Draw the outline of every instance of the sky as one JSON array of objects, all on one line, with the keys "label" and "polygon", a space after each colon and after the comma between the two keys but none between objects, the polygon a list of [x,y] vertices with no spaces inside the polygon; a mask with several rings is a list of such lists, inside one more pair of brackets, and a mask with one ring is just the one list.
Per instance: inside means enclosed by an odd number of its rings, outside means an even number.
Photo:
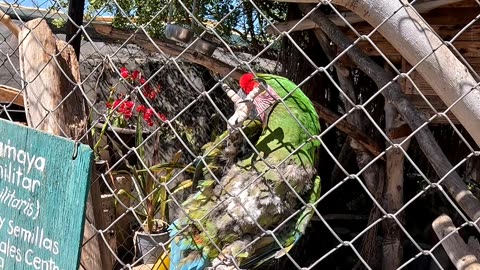
[{"label": "sky", "polygon": [[[3,0],[5,1],[0,1],[7,4],[17,4],[21,6],[28,7],[36,8],[47,9],[53,6],[56,2],[55,0],[7,0]],[[67,13],[68,12],[68,8],[65,8],[61,9],[61,12]],[[105,12],[100,16],[110,16],[112,15],[106,12]],[[88,0],[85,0],[86,8],[88,5]],[[69,0],[63,0],[67,2]]]},{"label": "sky", "polygon": [[11,1],[5,0],[4,3],[9,4],[17,4],[22,6],[31,7],[36,7],[47,8],[52,5],[53,1],[47,0],[19,0]]}]

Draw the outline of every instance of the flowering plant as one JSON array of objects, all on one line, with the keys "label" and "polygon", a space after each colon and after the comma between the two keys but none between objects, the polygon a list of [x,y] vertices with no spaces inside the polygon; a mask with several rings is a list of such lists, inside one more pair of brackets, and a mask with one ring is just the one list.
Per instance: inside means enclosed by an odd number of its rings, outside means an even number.
[{"label": "flowering plant", "polygon": [[[145,168],[145,146],[143,136],[145,125],[151,127],[157,123],[168,122],[167,116],[156,112],[150,105],[156,98],[161,89],[159,85],[152,86],[138,69],[132,72],[124,67],[120,68],[120,76],[133,87],[134,91],[127,93],[117,93],[116,88],[111,89],[106,105],[107,121],[102,127],[100,134],[101,139],[108,128],[108,122],[112,123],[113,127],[134,129],[135,144],[138,155],[136,164],[130,164],[126,158],[127,170],[116,170],[111,174],[127,174],[131,178],[135,193],[130,190],[122,189],[116,190],[117,195],[126,196],[137,203],[138,207],[134,207],[136,213],[143,221],[143,227],[145,232],[151,233],[160,231],[164,228],[168,221],[168,211],[167,207],[168,199],[168,195],[165,184],[172,178],[176,169],[185,167],[185,165],[179,163],[181,152],[176,153],[171,161],[167,163],[158,164]],[[190,180],[181,183],[181,189],[177,187],[173,192],[189,187]],[[100,139],[94,147],[96,154],[100,144]],[[160,176],[154,178],[152,173]]]},{"label": "flowering plant", "polygon": [[[142,116],[144,121],[150,126],[154,126],[153,116],[156,114],[160,120],[164,122],[167,120],[166,116],[160,113],[156,113],[152,108],[143,104],[139,101],[136,102],[132,99],[136,96],[132,95],[128,98],[123,94],[118,94],[115,99],[115,89],[114,87],[110,93],[109,99],[106,104],[107,108],[111,111],[107,112],[117,114],[115,118],[118,122],[114,122],[114,126],[125,127],[126,123],[133,115],[134,107],[136,107],[137,116]],[[152,101],[156,99],[157,95],[160,91],[160,85],[153,87],[138,70],[131,72],[124,67],[120,68],[120,73],[123,79],[124,79],[132,85],[142,88],[142,95],[148,100]]]}]

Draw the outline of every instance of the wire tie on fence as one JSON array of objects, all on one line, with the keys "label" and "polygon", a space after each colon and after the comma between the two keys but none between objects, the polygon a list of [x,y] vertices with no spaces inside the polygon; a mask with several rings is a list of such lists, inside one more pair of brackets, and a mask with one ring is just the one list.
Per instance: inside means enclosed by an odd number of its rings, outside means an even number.
[{"label": "wire tie on fence", "polygon": [[466,222],[468,226],[470,226],[474,227],[475,226],[475,222],[469,220],[469,221]]},{"label": "wire tie on fence", "polygon": [[76,141],[75,139],[73,152],[72,156],[72,160],[75,160],[77,158],[78,154],[78,150],[80,143],[77,139]]},{"label": "wire tie on fence", "polygon": [[437,183],[432,183],[429,185],[433,188],[441,189],[441,186]]}]

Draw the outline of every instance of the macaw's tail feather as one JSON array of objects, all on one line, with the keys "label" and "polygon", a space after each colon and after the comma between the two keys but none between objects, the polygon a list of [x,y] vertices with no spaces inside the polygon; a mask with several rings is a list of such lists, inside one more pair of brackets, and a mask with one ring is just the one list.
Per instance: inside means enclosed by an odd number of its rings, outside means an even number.
[{"label": "macaw's tail feather", "polygon": [[[209,262],[206,257],[202,254],[201,249],[193,242],[191,238],[185,237],[178,229],[179,225],[175,222],[169,226],[170,233],[170,237],[174,237],[170,244],[170,266],[169,270],[203,270],[207,266]],[[181,222],[178,219],[177,222]]]},{"label": "macaw's tail feather", "polygon": [[169,270],[170,260],[169,254],[166,252],[164,252],[157,261],[153,267],[152,270]]},{"label": "macaw's tail feather", "polygon": [[[278,259],[282,257],[291,250],[305,232],[306,228],[315,212],[315,209],[309,206],[305,207],[303,211],[301,211],[299,216],[293,219],[291,223],[287,223],[285,229],[279,231],[279,235],[276,236],[279,242],[282,243],[283,249],[279,247],[276,241],[271,237],[265,238],[257,242],[255,246],[255,255],[248,259],[242,262],[241,267],[243,269],[254,269],[260,266],[264,263],[273,259]],[[316,176],[313,183],[313,188],[309,196],[307,203],[312,204],[316,202],[320,195],[320,177]]]}]

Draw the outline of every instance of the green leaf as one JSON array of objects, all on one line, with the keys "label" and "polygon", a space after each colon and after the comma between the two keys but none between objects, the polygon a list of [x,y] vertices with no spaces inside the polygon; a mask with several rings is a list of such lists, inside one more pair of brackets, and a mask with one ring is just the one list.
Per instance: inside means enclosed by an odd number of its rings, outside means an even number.
[{"label": "green leaf", "polygon": [[174,194],[178,192],[188,188],[192,186],[193,182],[190,178],[189,180],[182,181],[179,185],[176,186],[172,193],[173,194]]}]

